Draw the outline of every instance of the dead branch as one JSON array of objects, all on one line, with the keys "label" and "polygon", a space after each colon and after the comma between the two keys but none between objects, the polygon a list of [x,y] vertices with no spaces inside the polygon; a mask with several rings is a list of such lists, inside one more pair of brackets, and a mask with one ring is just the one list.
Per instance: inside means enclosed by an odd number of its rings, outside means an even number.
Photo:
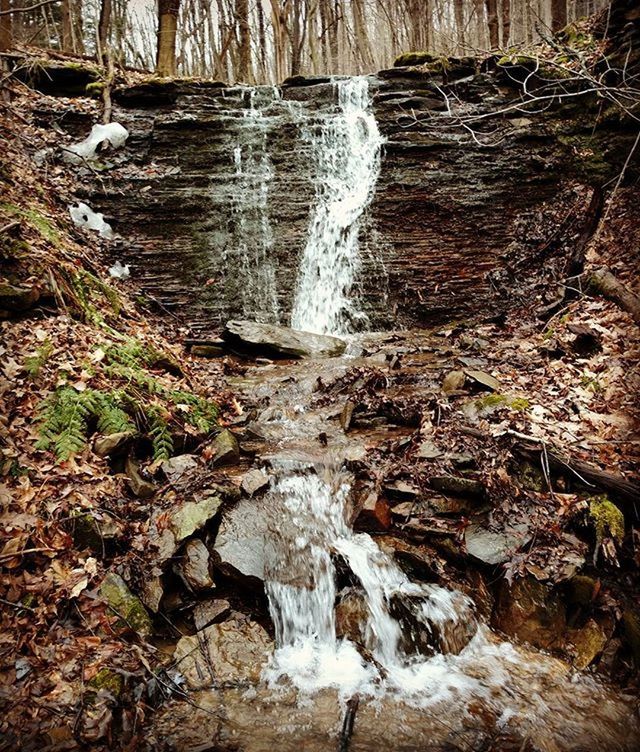
[{"label": "dead branch", "polygon": [[599,294],[618,305],[621,309],[631,314],[635,323],[640,324],[640,297],[623,285],[605,266],[593,272],[588,281],[588,290],[593,293]]}]

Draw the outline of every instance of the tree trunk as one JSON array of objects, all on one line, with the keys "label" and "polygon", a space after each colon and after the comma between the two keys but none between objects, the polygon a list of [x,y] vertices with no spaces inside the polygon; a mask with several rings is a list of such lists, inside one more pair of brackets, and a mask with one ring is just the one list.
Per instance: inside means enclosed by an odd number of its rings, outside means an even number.
[{"label": "tree trunk", "polygon": [[98,27],[98,61],[105,64],[108,57],[108,50],[111,20],[112,7],[111,0],[102,0],[100,9],[100,13]]},{"label": "tree trunk", "polygon": [[156,72],[159,76],[170,77],[176,75],[176,47],[177,25],[180,4],[180,0],[159,0],[158,13],[157,51]]},{"label": "tree trunk", "polygon": [[554,33],[564,28],[567,24],[567,0],[551,0],[551,28]]},{"label": "tree trunk", "polygon": [[236,20],[239,32],[239,49],[238,78],[244,82],[251,82],[252,78],[251,69],[251,38],[249,20],[249,5],[248,0],[236,0],[235,10]]},{"label": "tree trunk", "polygon": [[502,47],[506,49],[509,47],[511,27],[511,0],[502,0]]},{"label": "tree trunk", "polygon": [[[5,15],[0,15],[0,51],[6,50],[12,47],[12,15],[8,13]],[[9,11],[11,7],[11,0],[0,0],[0,10],[4,12]]]},{"label": "tree trunk", "polygon": [[485,3],[487,15],[487,24],[489,32],[490,49],[494,50],[499,47],[499,28],[498,17],[497,0],[485,0]]},{"label": "tree trunk", "polygon": [[465,32],[464,11],[463,0],[454,0],[454,9],[457,41],[458,49],[464,53],[465,47]]}]

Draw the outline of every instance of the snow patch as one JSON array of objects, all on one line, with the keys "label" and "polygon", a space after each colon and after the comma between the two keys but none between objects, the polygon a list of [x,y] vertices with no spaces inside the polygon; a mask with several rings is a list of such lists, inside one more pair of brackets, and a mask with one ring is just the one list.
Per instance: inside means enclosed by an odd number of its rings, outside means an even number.
[{"label": "snow patch", "polygon": [[123,146],[129,136],[129,132],[120,123],[115,122],[104,125],[98,124],[94,125],[88,137],[83,141],[65,148],[64,155],[64,160],[69,163],[78,164],[85,160],[90,160],[95,158],[97,149],[100,144],[106,141],[114,148],[119,148]]},{"label": "snow patch", "polygon": [[113,238],[113,231],[110,225],[104,221],[104,217],[102,213],[96,213],[85,203],[79,202],[77,206],[69,206],[69,213],[75,225],[99,232],[101,237],[109,239]]}]

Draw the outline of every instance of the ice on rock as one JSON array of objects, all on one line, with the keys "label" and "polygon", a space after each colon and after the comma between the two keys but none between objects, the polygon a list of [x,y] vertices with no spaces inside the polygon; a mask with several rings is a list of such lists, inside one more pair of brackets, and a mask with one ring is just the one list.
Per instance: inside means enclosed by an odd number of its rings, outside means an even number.
[{"label": "ice on rock", "polygon": [[89,160],[95,157],[96,150],[100,144],[106,141],[114,148],[119,148],[123,146],[129,135],[127,129],[119,123],[115,122],[104,125],[98,124],[94,125],[88,137],[83,141],[65,148],[64,154],[64,160],[73,164],[78,164],[85,160]]},{"label": "ice on rock", "polygon": [[108,270],[111,277],[115,279],[128,279],[130,276],[130,270],[129,265],[123,264],[119,261],[117,261]]},{"label": "ice on rock", "polygon": [[111,226],[105,222],[103,214],[94,212],[87,204],[81,202],[76,206],[69,206],[69,210],[72,220],[76,226],[83,227],[93,230],[98,231],[101,236],[108,239],[113,238],[113,232]]}]

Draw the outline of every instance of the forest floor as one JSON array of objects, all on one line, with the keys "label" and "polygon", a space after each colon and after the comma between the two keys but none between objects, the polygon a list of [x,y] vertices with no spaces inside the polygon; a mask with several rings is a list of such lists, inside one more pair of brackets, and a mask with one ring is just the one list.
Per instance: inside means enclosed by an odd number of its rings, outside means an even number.
[{"label": "forest floor", "polygon": [[[242,479],[259,453],[247,430],[260,400],[239,402],[228,384],[249,372],[252,365],[232,355],[209,360],[193,357],[181,344],[189,333],[139,292],[134,281],[109,277],[108,242],[72,223],[68,210],[77,188],[72,170],[55,155],[60,135],[37,127],[35,115],[45,96],[12,83],[12,99],[0,105],[3,152],[0,156],[0,240],[3,265],[0,281],[0,431],[0,703],[0,749],[140,749],[149,718],[168,695],[184,692],[169,667],[176,638],[193,624],[191,612],[199,600],[170,572],[165,575],[163,607],[148,587],[177,556],[179,539],[164,558],[155,554],[159,535],[173,507],[212,487],[229,504],[242,493]],[[480,593],[479,608],[498,630],[549,650],[624,687],[635,687],[640,659],[640,541],[636,476],[640,457],[640,330],[629,314],[604,298],[580,294],[544,323],[534,315],[541,302],[534,285],[526,305],[511,312],[504,324],[457,325],[417,334],[401,333],[362,338],[363,357],[319,385],[317,408],[330,408],[348,435],[383,429],[390,433],[372,438],[352,469],[362,486],[381,495],[373,509],[355,509],[356,524],[388,538],[386,545],[428,568],[442,582]],[[588,269],[607,265],[626,286],[639,293],[640,233],[632,190],[620,188],[587,252]],[[218,589],[236,608],[267,624],[264,599],[223,581]],[[480,524],[504,542],[498,560],[469,555],[470,527]],[[471,487],[491,499],[491,509],[477,516],[463,499]],[[191,455],[196,481],[186,485],[169,457]],[[521,620],[512,607],[517,586],[534,605]],[[435,489],[433,479],[461,477],[468,490]],[[223,446],[226,424],[240,437],[240,450]],[[542,630],[548,612],[563,610],[558,624]],[[608,473],[606,483],[585,476],[589,469]],[[115,601],[104,587],[105,577],[119,590]]]}]

